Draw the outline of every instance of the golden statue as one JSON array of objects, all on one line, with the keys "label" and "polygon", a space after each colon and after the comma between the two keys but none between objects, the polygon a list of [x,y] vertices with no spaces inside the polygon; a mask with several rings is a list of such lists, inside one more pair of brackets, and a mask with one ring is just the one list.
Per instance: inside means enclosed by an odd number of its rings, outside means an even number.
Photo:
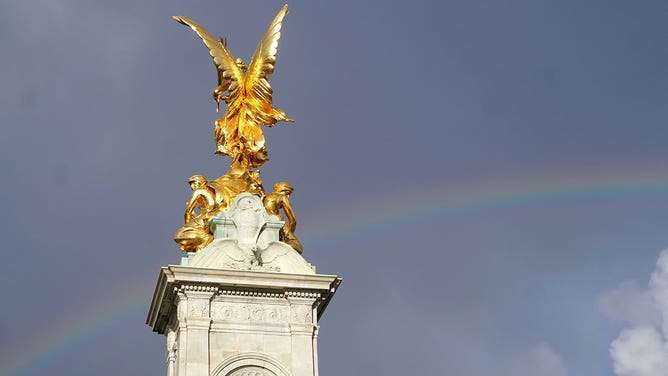
[{"label": "golden statue", "polygon": [[184,225],[175,233],[174,239],[183,251],[194,252],[208,245],[213,239],[210,229],[210,221],[215,215],[229,206],[237,195],[243,192],[248,192],[263,198],[264,190],[252,173],[238,167],[233,167],[224,175],[214,180],[207,180],[203,175],[193,175],[188,181],[192,190],[192,195],[186,206],[184,217]]},{"label": "golden statue", "polygon": [[271,193],[265,196],[263,202],[268,214],[277,216],[284,220],[286,219],[279,213],[282,208],[288,221],[283,226],[280,231],[280,240],[289,245],[299,253],[303,254],[303,247],[300,242],[294,234],[297,222],[294,212],[290,203],[289,196],[294,190],[292,186],[285,182],[279,182],[274,185],[274,192]]},{"label": "golden statue", "polygon": [[272,90],[268,80],[273,72],[283,19],[288,13],[287,3],[280,9],[261,39],[248,68],[240,58],[235,59],[227,48],[225,38],[218,39],[197,23],[183,16],[173,16],[175,20],[191,28],[202,40],[207,47],[217,69],[218,85],[213,92],[213,98],[216,102],[216,111],[219,112],[221,99],[227,106],[224,116],[215,121],[216,154],[232,157],[231,167],[226,174],[214,180],[207,180],[203,175],[193,175],[188,181],[192,190],[192,195],[186,206],[183,226],[174,234],[174,239],[183,251],[196,252],[209,244],[214,239],[210,228],[212,218],[230,206],[236,196],[243,192],[248,192],[262,199],[268,214],[282,218],[281,209],[288,220],[278,234],[281,241],[285,242],[301,254],[304,248],[294,234],[297,221],[289,200],[293,187],[283,182],[274,185],[274,191],[266,196],[258,170],[269,159],[261,126],[272,126],[281,121],[294,122],[282,110],[272,107]]},{"label": "golden statue", "polygon": [[218,39],[197,23],[183,16],[173,16],[175,20],[191,28],[201,38],[211,55],[218,72],[218,85],[213,92],[213,97],[217,104],[217,112],[221,100],[225,101],[227,109],[223,117],[216,120],[215,129],[216,153],[229,156],[233,159],[232,166],[238,165],[251,170],[253,164],[257,164],[256,155],[265,145],[265,139],[261,127],[263,125],[271,127],[280,121],[295,121],[286,116],[285,112],[272,106],[272,90],[268,80],[273,72],[282,22],[288,11],[286,3],[279,11],[261,39],[248,68],[240,57],[235,60],[228,48],[225,38]]},{"label": "golden statue", "polygon": [[201,175],[192,175],[188,181],[192,190],[191,198],[187,204],[184,216],[184,225],[175,234],[174,239],[183,251],[193,252],[202,248],[210,243],[214,239],[209,230],[209,224],[217,205],[215,200],[216,192],[208,185],[205,177]]}]

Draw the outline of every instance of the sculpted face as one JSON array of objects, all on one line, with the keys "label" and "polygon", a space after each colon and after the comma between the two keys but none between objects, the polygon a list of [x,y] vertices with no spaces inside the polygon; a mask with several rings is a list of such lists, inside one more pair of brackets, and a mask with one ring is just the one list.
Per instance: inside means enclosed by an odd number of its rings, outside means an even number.
[{"label": "sculpted face", "polygon": [[218,102],[222,99],[224,91],[222,90],[221,86],[217,86],[212,93],[212,96],[214,100]]},{"label": "sculpted face", "polygon": [[268,153],[266,146],[264,146],[253,155],[253,164],[257,166],[258,167],[260,166],[269,160]]},{"label": "sculpted face", "polygon": [[203,175],[194,175],[188,179],[190,180],[188,181],[190,185],[192,190],[195,190],[201,187],[205,184],[206,180]]},{"label": "sculpted face", "polygon": [[241,71],[245,73],[247,69],[247,67],[244,62],[243,59],[239,58],[236,58],[235,62],[237,66],[238,66]]},{"label": "sculpted face", "polygon": [[279,182],[274,185],[274,191],[278,193],[280,193],[288,195],[292,193],[294,188],[287,183],[283,182]]}]

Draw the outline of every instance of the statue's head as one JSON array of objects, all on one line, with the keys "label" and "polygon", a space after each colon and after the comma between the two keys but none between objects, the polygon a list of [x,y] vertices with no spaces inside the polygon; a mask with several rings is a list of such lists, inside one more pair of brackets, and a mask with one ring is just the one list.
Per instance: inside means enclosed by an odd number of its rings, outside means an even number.
[{"label": "statue's head", "polygon": [[280,193],[287,194],[287,195],[291,194],[294,190],[292,186],[286,182],[279,182],[274,184],[274,191]]},{"label": "statue's head", "polygon": [[212,93],[213,98],[214,100],[219,102],[220,101],[222,97],[224,92],[221,86],[220,85],[216,87]]},{"label": "statue's head", "polygon": [[259,150],[255,153],[252,154],[251,159],[251,165],[253,168],[257,168],[261,166],[266,162],[269,160],[267,146],[266,148],[266,145]]},{"label": "statue's head", "polygon": [[188,179],[188,182],[193,190],[197,189],[206,184],[206,178],[201,175],[197,174],[192,176]]},{"label": "statue's head", "polygon": [[213,98],[216,103],[216,112],[218,113],[220,109],[220,102],[222,98],[223,100],[223,95],[224,91],[220,85],[216,87],[212,93]]},{"label": "statue's head", "polygon": [[247,67],[244,62],[243,59],[239,58],[236,58],[235,62],[238,67],[241,71],[245,73],[247,69]]}]

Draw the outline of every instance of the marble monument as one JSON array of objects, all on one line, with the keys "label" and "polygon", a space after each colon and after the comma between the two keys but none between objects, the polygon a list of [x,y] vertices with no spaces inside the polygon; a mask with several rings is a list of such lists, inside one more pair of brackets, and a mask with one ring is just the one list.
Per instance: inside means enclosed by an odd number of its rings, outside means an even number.
[{"label": "marble monument", "polygon": [[167,376],[318,376],[318,322],[341,282],[338,276],[316,274],[315,267],[303,258],[304,249],[296,235],[297,219],[289,199],[294,187],[285,182],[274,183],[274,192],[265,193],[258,169],[269,159],[261,126],[272,126],[280,121],[294,121],[272,105],[272,91],[268,81],[273,72],[283,19],[288,13],[286,4],[280,10],[265,33],[248,67],[242,60],[233,58],[224,38],[216,38],[197,23],[183,16],[174,16],[175,20],[193,30],[208,48],[218,72],[218,85],[212,93],[218,109],[222,100],[228,105],[225,115],[215,121],[216,154],[232,157],[232,162],[226,174],[211,181],[198,173],[187,179],[192,191],[184,213],[184,225],[175,232],[174,240],[185,253],[179,265],[161,267],[146,321],[153,331],[166,337]]}]

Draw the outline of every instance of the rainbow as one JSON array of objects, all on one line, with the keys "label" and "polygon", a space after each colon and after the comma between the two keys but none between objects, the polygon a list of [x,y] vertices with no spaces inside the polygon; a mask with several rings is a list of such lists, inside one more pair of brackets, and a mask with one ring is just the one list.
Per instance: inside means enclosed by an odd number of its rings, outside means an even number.
[{"label": "rainbow", "polygon": [[[365,213],[352,220],[325,219],[315,227],[301,226],[300,233],[306,248],[321,252],[345,241],[358,241],[379,236],[398,227],[416,226],[433,221],[457,220],[469,218],[487,219],[519,210],[532,210],[576,204],[580,206],[615,204],[621,202],[645,201],[666,203],[668,199],[668,173],[658,169],[642,169],[620,166],[615,170],[560,174],[553,171],[532,174],[524,177],[493,177],[480,181],[457,185],[440,186],[433,189],[415,189],[415,193],[399,200],[395,197],[383,197],[361,206],[357,202],[354,208],[344,208],[342,213]],[[133,281],[111,299],[100,302],[66,321],[49,325],[52,330],[15,347],[13,353],[0,356],[3,361],[0,371],[1,376],[36,375],[47,374],[75,358],[93,344],[145,314],[149,304],[155,279],[154,272],[144,279]],[[329,218],[341,218],[332,214]]]},{"label": "rainbow", "polygon": [[415,194],[397,200],[396,196],[380,198],[370,204],[356,203],[355,208],[347,207],[348,213],[329,217],[347,219],[325,223],[322,217],[318,228],[304,229],[301,236],[311,249],[323,250],[337,247],[344,241],[369,239],[401,226],[415,226],[433,221],[473,219],[481,221],[502,217],[507,212],[548,209],[568,205],[615,205],[621,202],[648,200],[666,203],[668,196],[668,169],[640,169],[636,166],[620,171],[589,171],[578,174],[572,172],[562,173],[547,171],[518,177],[498,176],[479,181],[438,187],[431,190],[415,188]]}]

